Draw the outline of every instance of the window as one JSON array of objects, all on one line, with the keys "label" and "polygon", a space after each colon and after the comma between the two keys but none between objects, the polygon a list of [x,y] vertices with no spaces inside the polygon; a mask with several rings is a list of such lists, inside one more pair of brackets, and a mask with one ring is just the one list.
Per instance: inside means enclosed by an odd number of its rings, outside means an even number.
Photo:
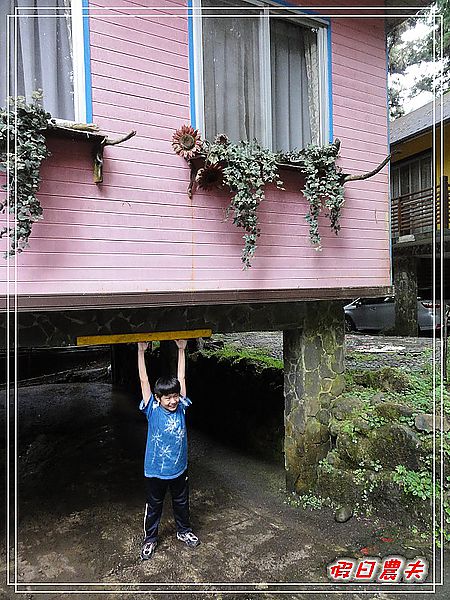
[{"label": "window", "polygon": [[431,153],[427,152],[421,156],[393,165],[391,169],[391,192],[393,216],[393,235],[407,235],[413,233],[421,233],[429,230],[432,220],[433,209],[432,176],[432,164]]},{"label": "window", "polygon": [[400,163],[392,166],[391,183],[391,193],[393,199],[397,197],[415,193],[424,190],[429,190],[432,186],[432,171],[431,154],[427,153],[417,158]]},{"label": "window", "polygon": [[194,38],[196,93],[196,124],[208,140],[220,133],[225,133],[234,141],[257,138],[262,144],[274,150],[290,150],[303,148],[309,143],[326,143],[328,139],[328,83],[327,60],[327,28],[324,20],[307,18],[299,12],[286,9],[277,10],[260,2],[241,2],[238,10],[233,0],[201,0],[201,13],[199,0],[194,0]]},{"label": "window", "polygon": [[[6,56],[7,34],[7,20],[9,24],[10,58],[8,68],[5,60],[1,60],[0,75],[0,105],[5,106],[7,96],[23,95],[30,101],[32,91],[42,89],[44,94],[43,105],[55,118],[86,122],[86,96],[82,4],[82,0],[2,0],[0,4],[0,35],[2,56]],[[6,16],[17,14],[16,18]]]}]

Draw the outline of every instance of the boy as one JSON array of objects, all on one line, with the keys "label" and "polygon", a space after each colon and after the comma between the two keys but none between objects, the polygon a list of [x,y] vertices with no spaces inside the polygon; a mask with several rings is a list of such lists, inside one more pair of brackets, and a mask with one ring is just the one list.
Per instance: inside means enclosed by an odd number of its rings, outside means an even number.
[{"label": "boy", "polygon": [[150,559],[157,545],[158,527],[162,513],[164,497],[169,486],[171,494],[173,510],[177,531],[177,539],[192,547],[198,546],[200,542],[197,536],[193,533],[190,525],[187,465],[187,437],[185,419],[185,409],[192,403],[186,396],[185,371],[185,356],[186,340],[174,340],[178,348],[178,378],[159,378],[156,382],[153,396],[150,386],[145,364],[145,352],[149,343],[138,343],[138,366],[142,392],[140,408],[148,419],[148,430],[144,466],[144,472],[146,480],[147,501],[144,519],[144,540],[141,552],[142,561]]}]

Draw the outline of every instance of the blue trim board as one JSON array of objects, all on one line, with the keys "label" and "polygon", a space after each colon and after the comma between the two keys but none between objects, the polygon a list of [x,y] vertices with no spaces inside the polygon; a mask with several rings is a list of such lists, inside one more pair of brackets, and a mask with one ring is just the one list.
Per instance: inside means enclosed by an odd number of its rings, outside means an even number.
[{"label": "blue trim board", "polygon": [[332,42],[331,29],[332,25],[331,19],[327,28],[327,41],[328,63],[328,95],[329,117],[329,143],[333,142],[334,135],[333,124],[333,109],[332,76]]},{"label": "blue trim board", "polygon": [[195,67],[194,62],[194,52],[193,29],[193,19],[192,0],[188,0],[188,31],[189,65],[190,93],[190,119],[192,127],[196,128],[196,120],[195,97],[195,82],[194,71]]},{"label": "blue trim board", "polygon": [[82,0],[83,37],[84,41],[84,54],[85,76],[85,90],[86,112],[86,122],[91,123],[93,119],[92,96],[91,67],[90,42],[89,19],[89,13],[88,0]]}]

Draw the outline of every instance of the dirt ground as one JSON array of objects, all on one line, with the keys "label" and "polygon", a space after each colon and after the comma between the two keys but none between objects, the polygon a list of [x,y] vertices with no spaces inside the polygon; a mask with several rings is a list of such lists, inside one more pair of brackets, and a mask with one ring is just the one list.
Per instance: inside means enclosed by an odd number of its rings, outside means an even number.
[{"label": "dirt ground", "polygon": [[[204,434],[190,429],[190,455],[191,509],[193,526],[203,543],[193,551],[177,541],[169,503],[165,507],[157,551],[151,561],[143,563],[139,559],[144,503],[142,464],[147,424],[137,410],[137,400],[113,391],[108,383],[91,382],[32,386],[19,389],[18,554],[17,573],[21,594],[16,596],[13,587],[4,586],[0,598],[52,599],[61,598],[183,598],[183,590],[188,598],[249,599],[346,597],[341,588],[332,588],[326,576],[326,565],[339,557],[361,558],[366,554],[384,556],[398,554],[411,558],[430,554],[430,547],[411,538],[388,523],[373,519],[353,518],[341,525],[335,521],[331,509],[311,511],[289,505],[284,486],[284,471],[282,462],[267,462],[218,443]],[[352,593],[350,597],[367,599],[402,598],[388,587],[382,592],[373,591]],[[450,586],[447,560],[445,585],[437,587],[434,595],[441,600],[450,596]],[[207,583],[228,583],[229,593],[214,591]],[[2,546],[2,581],[6,580],[6,548]],[[425,598],[416,585],[413,591],[414,598]],[[144,588],[129,585],[125,594],[123,584],[143,584]],[[3,392],[1,414],[5,416],[5,396]],[[82,585],[95,582],[102,586]]]}]

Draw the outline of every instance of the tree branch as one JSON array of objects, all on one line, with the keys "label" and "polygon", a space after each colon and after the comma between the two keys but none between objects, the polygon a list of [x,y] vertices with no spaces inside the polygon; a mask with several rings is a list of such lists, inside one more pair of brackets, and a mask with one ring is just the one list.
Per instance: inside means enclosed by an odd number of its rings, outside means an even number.
[{"label": "tree branch", "polygon": [[348,174],[343,177],[343,183],[351,181],[364,180],[369,178],[375,175],[383,169],[385,165],[389,162],[392,156],[391,152],[375,169],[369,172],[359,175],[348,175]]},{"label": "tree branch", "polygon": [[106,138],[104,141],[103,145],[116,145],[126,141],[131,138],[135,136],[137,132],[134,129],[124,136],[120,138],[114,139],[113,140]]}]

